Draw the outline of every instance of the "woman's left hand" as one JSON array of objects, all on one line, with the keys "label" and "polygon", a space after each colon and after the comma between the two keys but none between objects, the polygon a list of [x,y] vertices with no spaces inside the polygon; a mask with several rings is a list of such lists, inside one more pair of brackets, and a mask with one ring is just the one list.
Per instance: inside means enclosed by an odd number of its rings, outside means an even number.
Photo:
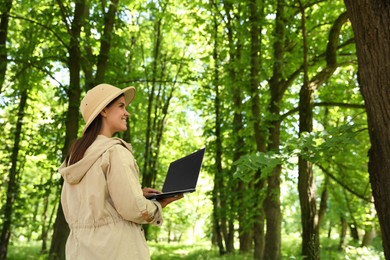
[{"label": "woman's left hand", "polygon": [[143,193],[144,197],[148,198],[148,197],[158,194],[162,193],[160,191],[152,188],[151,188],[146,187],[142,189],[143,191]]},{"label": "woman's left hand", "polygon": [[158,200],[158,201],[160,204],[162,208],[164,208],[171,203],[178,200],[183,198],[184,196],[183,194],[179,194],[177,195],[176,195],[172,197],[168,197],[161,200]]}]

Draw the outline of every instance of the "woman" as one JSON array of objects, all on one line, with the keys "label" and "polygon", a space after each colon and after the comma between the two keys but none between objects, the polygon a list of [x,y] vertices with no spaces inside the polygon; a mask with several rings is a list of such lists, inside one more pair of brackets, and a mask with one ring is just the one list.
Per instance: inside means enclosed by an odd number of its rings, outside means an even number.
[{"label": "woman", "polygon": [[132,153],[131,145],[118,138],[111,137],[116,133],[127,130],[127,121],[129,114],[125,109],[135,96],[135,87],[129,87],[122,90],[107,84],[100,84],[87,92],[80,105],[80,110],[85,122],[81,138],[74,143],[65,161],[61,166],[60,172],[64,179],[61,200],[64,214],[70,228],[70,233],[66,246],[66,259],[151,259],[141,224],[151,224],[159,226],[163,223],[162,209],[170,203],[183,197],[183,195],[158,201],[149,201],[146,197],[160,192],[154,189],[148,188],[141,189],[137,164]]}]

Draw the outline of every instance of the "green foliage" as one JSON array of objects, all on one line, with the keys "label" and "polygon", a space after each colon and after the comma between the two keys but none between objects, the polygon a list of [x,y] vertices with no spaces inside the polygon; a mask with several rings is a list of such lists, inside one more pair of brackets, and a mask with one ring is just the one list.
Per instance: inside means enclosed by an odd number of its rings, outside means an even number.
[{"label": "green foliage", "polygon": [[352,124],[347,124],[338,127],[328,128],[326,131],[305,133],[298,138],[294,137],[286,141],[286,145],[283,150],[283,154],[275,154],[273,151],[265,153],[259,152],[253,155],[248,154],[243,156],[233,164],[237,165],[234,177],[243,179],[248,182],[252,180],[255,173],[260,170],[263,179],[270,175],[275,167],[284,163],[288,163],[289,159],[295,156],[301,156],[307,160],[316,163],[320,163],[324,161],[324,158],[330,158],[340,151],[340,147],[356,146],[360,143],[357,138],[361,131],[366,130],[361,128],[361,126]]},{"label": "green foliage", "polygon": [[273,171],[276,166],[282,164],[282,159],[278,155],[273,152],[263,153],[259,152],[254,155],[245,155],[235,162],[233,163],[238,166],[234,174],[234,177],[239,178],[247,182],[252,181],[254,176],[257,171],[261,171],[261,177],[266,178],[271,175]]},{"label": "green foliage", "polygon": [[315,163],[319,162],[325,158],[331,157],[340,150],[340,147],[353,146],[357,146],[359,143],[356,137],[357,137],[362,130],[362,126],[353,124],[346,124],[335,127],[329,127],[324,131],[314,131],[309,133],[305,132],[300,137],[287,140],[285,148],[286,153],[285,157],[288,158],[292,156],[301,156],[307,160]]}]

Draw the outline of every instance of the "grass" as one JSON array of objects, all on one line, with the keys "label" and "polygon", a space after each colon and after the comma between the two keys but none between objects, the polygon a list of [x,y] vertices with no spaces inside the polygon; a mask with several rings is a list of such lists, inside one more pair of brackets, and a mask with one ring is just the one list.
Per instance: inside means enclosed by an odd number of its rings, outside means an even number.
[{"label": "grass", "polygon": [[[217,248],[212,246],[207,242],[199,243],[191,245],[178,243],[160,243],[148,242],[150,249],[152,260],[212,260],[216,259],[221,260],[247,260],[252,259],[252,253],[244,254],[236,254],[220,256]],[[374,260],[385,260],[384,256],[380,246],[376,245],[368,248],[363,248],[351,243],[342,251],[337,251],[337,242],[330,239],[321,239],[321,259],[330,260],[342,259],[349,260],[363,260],[367,259]],[[46,260],[48,256],[40,254],[40,243],[30,243],[11,244],[9,247],[7,260]],[[300,255],[300,238],[288,237],[288,239],[283,241],[282,254],[282,259],[303,259]]]},{"label": "grass", "polygon": [[235,254],[231,255],[226,255],[220,256],[217,247],[211,247],[209,243],[203,243],[192,245],[184,245],[176,243],[167,244],[165,243],[160,244],[154,243],[149,243],[151,254],[151,259],[154,260],[203,260],[211,260],[215,259],[224,260],[241,260],[252,259],[252,255]]},{"label": "grass", "polygon": [[40,260],[47,259],[46,255],[41,255],[40,250],[40,244],[35,242],[30,242],[28,243],[23,243],[13,244],[8,247],[8,249],[7,260]]}]

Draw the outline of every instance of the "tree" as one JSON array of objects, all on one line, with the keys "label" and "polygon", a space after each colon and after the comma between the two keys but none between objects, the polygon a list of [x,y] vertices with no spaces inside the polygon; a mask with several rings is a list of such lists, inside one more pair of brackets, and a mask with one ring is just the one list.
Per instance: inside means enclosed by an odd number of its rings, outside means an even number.
[{"label": "tree", "polygon": [[13,207],[19,191],[18,187],[19,185],[17,181],[19,170],[17,165],[18,163],[18,158],[20,151],[20,147],[22,128],[23,124],[22,124],[24,116],[27,103],[28,95],[28,89],[23,89],[20,95],[20,102],[19,107],[17,124],[15,130],[14,144],[13,146],[11,158],[11,166],[9,172],[9,179],[7,187],[7,195],[4,213],[3,223],[1,231],[0,244],[0,260],[6,259],[7,255],[8,244],[10,239],[11,233],[11,226],[13,214]]},{"label": "tree", "polygon": [[[300,119],[299,123],[300,129],[300,135],[313,131],[313,119],[314,91],[320,87],[324,82],[328,80],[338,66],[337,61],[337,49],[339,36],[342,25],[346,22],[347,18],[346,13],[342,13],[334,23],[329,34],[326,52],[326,67],[318,73],[310,81],[309,76],[308,35],[306,25],[306,20],[305,7],[300,0],[298,1],[301,17],[301,27],[303,38],[303,65],[304,77],[303,84],[300,91],[299,108]],[[298,190],[300,195],[302,227],[302,255],[311,259],[319,259],[320,252],[319,231],[319,217],[316,202],[315,184],[313,174],[313,166],[311,162],[299,155],[299,169]]]},{"label": "tree", "polygon": [[226,217],[222,215],[222,208],[226,208],[226,201],[222,199],[220,193],[223,192],[223,178],[222,174],[223,170],[222,163],[222,147],[221,124],[221,107],[220,86],[219,88],[220,80],[220,67],[218,53],[219,40],[218,39],[218,21],[214,15],[213,20],[213,37],[214,41],[213,52],[214,67],[213,76],[213,83],[215,95],[214,101],[215,127],[214,125],[215,147],[215,164],[214,185],[212,193],[213,209],[213,229],[214,241],[218,246],[219,250],[219,254],[222,255],[226,253],[225,246],[223,242],[223,234],[224,224],[226,220],[221,221],[221,219],[226,219]]},{"label": "tree", "polygon": [[376,0],[372,1],[364,0],[344,0],[347,9],[348,15],[351,22],[355,36],[358,61],[358,76],[361,92],[366,104],[368,126],[371,144],[369,152],[369,162],[368,167],[373,195],[376,209],[381,227],[382,241],[385,257],[390,260],[390,222],[388,221],[390,217],[390,191],[388,187],[390,180],[390,135],[389,125],[390,121],[389,110],[390,112],[390,96],[388,92],[390,81],[390,3],[386,0]]},{"label": "tree", "polygon": [[[270,99],[269,104],[268,111],[271,115],[268,129],[269,135],[267,142],[268,150],[279,154],[280,138],[280,126],[281,122],[278,118],[280,114],[282,100],[286,90],[289,85],[283,78],[284,63],[281,61],[284,59],[285,51],[284,45],[285,37],[285,25],[286,17],[285,13],[286,5],[284,1],[279,0],[276,4],[276,12],[273,49],[274,53],[273,59],[274,59],[271,78],[269,80]],[[267,179],[268,183],[267,190],[267,194],[264,203],[266,218],[265,259],[281,259],[281,219],[280,196],[280,177],[282,169],[280,165],[276,165]]]},{"label": "tree", "polygon": [[[251,1],[248,7],[250,8],[250,21],[251,27],[250,31],[251,39],[251,55],[250,78],[251,108],[253,119],[253,125],[254,139],[256,143],[256,148],[257,152],[266,152],[266,144],[264,131],[261,128],[260,91],[259,91],[261,56],[262,51],[260,42],[262,38],[260,33],[262,30],[262,21],[264,21],[264,1],[260,5],[255,1]],[[254,259],[263,259],[264,255],[264,247],[265,243],[264,230],[265,215],[263,206],[263,195],[266,182],[259,169],[254,176],[254,197],[257,198],[257,202],[254,207],[255,211],[254,215],[254,222],[253,226],[254,232]]]},{"label": "tree", "polygon": [[[87,1],[77,1],[75,6],[73,19],[71,25],[68,24],[65,8],[62,2],[58,0],[58,4],[62,12],[62,18],[70,37],[69,46],[68,45],[69,56],[67,62],[69,72],[68,107],[66,122],[66,135],[62,153],[62,158],[65,159],[71,144],[77,137],[79,125],[79,108],[81,93],[80,79],[81,67],[80,36],[84,21]],[[60,201],[59,203],[56,220],[55,219],[52,242],[50,249],[50,257],[54,259],[65,259],[65,245],[69,232],[69,228],[65,219],[61,203]],[[62,186],[62,178],[59,186]]]},{"label": "tree", "polygon": [[21,173],[23,169],[23,160],[21,160],[21,154],[25,153],[22,143],[23,141],[23,132],[24,122],[28,105],[29,94],[30,88],[28,83],[33,74],[28,71],[33,70],[30,61],[31,57],[37,44],[33,36],[35,32],[35,28],[32,26],[27,26],[21,34],[25,40],[30,39],[29,44],[24,45],[20,50],[20,65],[16,67],[18,71],[15,76],[15,81],[16,85],[15,89],[16,95],[19,99],[17,115],[17,119],[15,123],[12,149],[6,195],[6,201],[4,207],[4,211],[2,227],[0,237],[0,259],[6,259],[7,255],[8,246],[10,239],[15,209],[15,205],[20,195],[20,185],[19,181],[21,177]]}]

